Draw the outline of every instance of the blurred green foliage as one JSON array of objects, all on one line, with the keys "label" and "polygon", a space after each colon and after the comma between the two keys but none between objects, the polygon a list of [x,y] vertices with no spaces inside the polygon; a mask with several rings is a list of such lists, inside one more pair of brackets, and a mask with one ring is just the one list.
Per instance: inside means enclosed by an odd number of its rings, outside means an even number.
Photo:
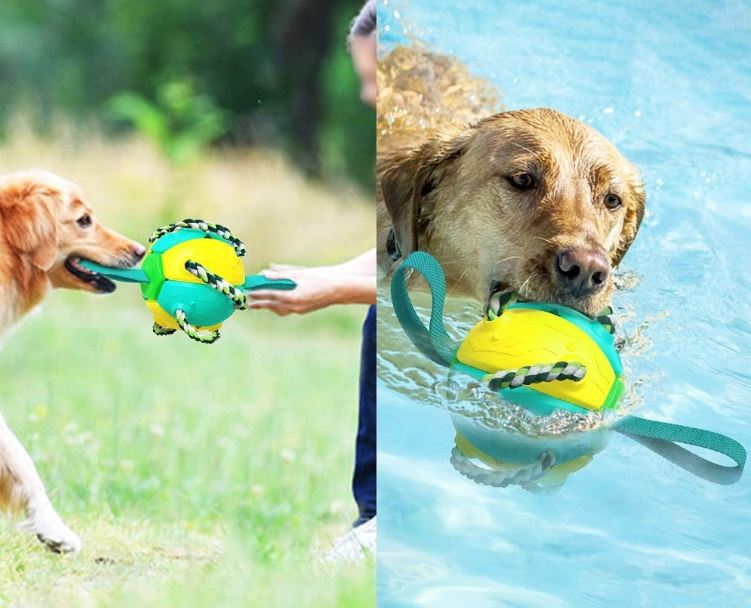
[{"label": "blurred green foliage", "polygon": [[152,102],[142,95],[130,92],[117,93],[111,100],[110,105],[112,116],[127,121],[156,144],[167,158],[177,164],[182,164],[195,158],[205,146],[214,141],[227,131],[228,125],[224,112],[217,108],[210,98],[204,95],[196,95],[190,83],[172,81],[159,87],[156,94],[156,102]]},{"label": "blurred green foliage", "polygon": [[29,117],[42,133],[61,115],[86,124],[101,124],[113,135],[128,124],[147,135],[175,162],[187,160],[207,143],[232,146],[269,145],[283,147],[308,173],[350,176],[369,189],[374,186],[375,124],[373,111],[359,102],[359,84],[346,49],[345,40],[350,21],[360,8],[362,0],[225,0],[218,2],[191,0],[3,0],[0,7],[0,129],[19,110]]}]

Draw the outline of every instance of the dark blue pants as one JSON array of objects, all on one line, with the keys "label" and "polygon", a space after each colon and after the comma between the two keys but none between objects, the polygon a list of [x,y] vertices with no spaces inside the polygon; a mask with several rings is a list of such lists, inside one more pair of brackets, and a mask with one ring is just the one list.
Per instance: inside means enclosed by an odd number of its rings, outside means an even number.
[{"label": "dark blue pants", "polygon": [[363,327],[359,389],[359,416],[356,449],[355,466],[352,485],[354,497],[359,509],[359,516],[354,525],[357,526],[376,516],[376,307],[370,305]]}]

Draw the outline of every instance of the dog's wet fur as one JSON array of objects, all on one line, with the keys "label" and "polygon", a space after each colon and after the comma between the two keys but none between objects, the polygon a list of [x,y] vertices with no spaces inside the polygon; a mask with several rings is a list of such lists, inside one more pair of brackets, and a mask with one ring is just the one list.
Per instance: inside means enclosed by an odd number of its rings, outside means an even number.
[{"label": "dog's wet fur", "polygon": [[[378,172],[379,262],[385,270],[416,249],[430,252],[442,263],[452,293],[470,296],[485,303],[494,290],[514,288],[526,299],[563,303],[592,315],[609,304],[613,288],[613,273],[634,240],[644,213],[645,191],[638,170],[599,132],[582,122],[551,109],[541,108],[492,113],[465,126],[452,119],[400,121],[389,134],[379,135]],[[419,102],[424,97],[393,93],[394,88],[410,85],[424,73],[436,81],[446,58],[433,62],[431,53],[415,48],[416,58],[403,59],[410,51],[400,48],[397,57],[386,56],[379,67],[379,86],[390,92],[384,102]],[[460,98],[481,85],[470,83],[469,87],[453,86],[454,96],[447,102],[448,93],[438,101],[456,107]],[[466,103],[471,117],[492,106],[491,99],[478,107],[476,94]],[[395,79],[394,60],[406,65],[411,76]],[[403,115],[411,108],[383,108],[379,97],[379,114]],[[422,61],[432,64],[429,69],[414,67]],[[426,111],[417,106],[412,110],[419,115]],[[438,115],[434,108],[427,109],[432,116]]]}]

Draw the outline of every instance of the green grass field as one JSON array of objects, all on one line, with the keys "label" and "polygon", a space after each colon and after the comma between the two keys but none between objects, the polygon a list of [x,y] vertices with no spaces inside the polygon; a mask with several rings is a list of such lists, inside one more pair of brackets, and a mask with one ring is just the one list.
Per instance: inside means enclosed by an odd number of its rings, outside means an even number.
[{"label": "green grass field", "polygon": [[[11,518],[0,519],[0,606],[369,606],[374,604],[374,564],[331,566],[315,561],[356,517],[350,491],[355,429],[360,328],[365,307],[335,308],[304,317],[278,318],[267,312],[239,311],[226,323],[221,341],[207,347],[179,335],[158,338],[151,333],[151,319],[136,287],[123,284],[113,296],[98,297],[76,292],[55,292],[40,312],[29,317],[7,338],[0,354],[0,406],[7,420],[31,454],[60,514],[81,537],[85,548],[76,556],[51,555],[32,537],[16,531]],[[32,164],[48,167],[81,183],[107,222],[141,240],[165,216],[199,215],[226,223],[247,240],[251,271],[271,261],[314,264],[338,260],[366,249],[373,232],[373,209],[361,200],[339,201],[341,191],[308,184],[280,165],[276,182],[268,167],[281,163],[250,158],[208,161],[191,176],[193,195],[177,200],[164,194],[185,175],[120,150],[103,154],[100,148],[85,151],[84,157],[41,148],[43,162],[24,162],[40,156],[26,147],[21,154],[0,153],[19,167]],[[136,192],[140,207],[127,209]]]}]

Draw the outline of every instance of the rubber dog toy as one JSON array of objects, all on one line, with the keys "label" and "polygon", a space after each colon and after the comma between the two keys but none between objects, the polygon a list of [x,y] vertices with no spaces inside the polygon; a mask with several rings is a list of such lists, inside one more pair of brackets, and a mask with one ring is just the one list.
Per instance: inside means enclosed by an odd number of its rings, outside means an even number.
[{"label": "rubber dog toy", "polygon": [[243,242],[224,226],[195,219],[186,220],[158,228],[152,235],[140,269],[121,269],[108,267],[89,261],[80,262],[87,268],[111,279],[140,284],[145,303],[151,312],[154,320],[153,330],[156,335],[169,335],[180,329],[192,339],[204,343],[214,343],[220,336],[219,327],[236,310],[247,309],[246,291],[261,289],[292,290],[297,284],[289,279],[268,279],[262,275],[245,276],[241,258],[247,253]]},{"label": "rubber dog toy", "polygon": [[427,254],[416,252],[401,267],[406,269],[411,266],[424,274],[432,288],[438,287],[440,294],[433,293],[433,308],[427,344],[418,327],[413,331],[415,316],[411,304],[406,311],[399,287],[404,280],[399,268],[392,284],[395,310],[403,327],[413,341],[432,360],[487,383],[490,389],[499,392],[505,400],[524,407],[537,415],[548,415],[559,409],[582,412],[617,408],[624,388],[622,364],[614,343],[613,326],[606,310],[595,320],[571,308],[556,304],[521,302],[513,292],[496,294],[487,308],[484,318],[472,328],[458,347],[448,337],[440,320],[445,296],[443,273],[437,262]]},{"label": "rubber dog toy", "polygon": [[499,294],[505,296],[496,307],[489,307],[486,316],[467,335],[456,352],[453,367],[486,382],[492,390],[499,391],[506,400],[520,404],[538,415],[548,415],[557,409],[580,411],[617,408],[624,388],[622,364],[614,343],[614,336],[603,324],[603,319],[612,328],[609,318],[610,309],[603,311],[597,319],[592,319],[573,309],[555,304],[517,302],[512,294]]},{"label": "rubber dog toy", "polygon": [[[580,413],[618,409],[624,389],[623,370],[614,341],[614,329],[608,308],[595,318],[590,318],[575,310],[558,304],[523,302],[512,292],[503,293],[490,303],[483,318],[458,345],[446,332],[442,318],[446,294],[445,276],[437,260],[425,252],[417,251],[410,254],[394,272],[391,283],[391,294],[394,311],[402,327],[415,346],[428,358],[454,372],[465,373],[481,381],[507,401],[520,406],[538,416],[546,416],[561,410]],[[683,443],[716,451],[733,459],[742,471],[747,453],[742,445],[729,437],[709,431],[624,415],[610,426],[615,430],[637,437]],[[413,307],[407,290],[407,273],[410,269],[422,274],[431,290],[432,298],[429,328],[425,327]]]}]

